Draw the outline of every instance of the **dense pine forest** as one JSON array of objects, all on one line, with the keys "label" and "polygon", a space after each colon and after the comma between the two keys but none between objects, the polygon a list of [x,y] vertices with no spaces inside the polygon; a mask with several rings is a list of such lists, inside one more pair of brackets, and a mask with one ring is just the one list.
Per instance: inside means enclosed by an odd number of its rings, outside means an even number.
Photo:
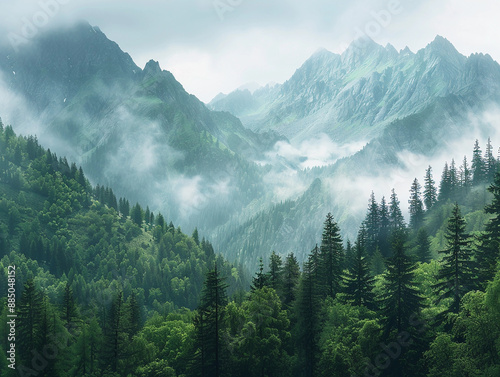
[{"label": "dense pine forest", "polygon": [[[378,202],[374,192],[368,200],[368,212],[355,240],[343,240],[333,214],[326,214],[322,237],[302,265],[291,251],[288,255],[271,254],[250,280],[243,266],[236,266],[223,259],[196,229],[190,237],[160,214],[116,196],[111,188],[90,185],[81,168],[41,147],[35,137],[16,136],[11,127],[0,124],[0,282],[1,291],[0,364],[1,376],[101,376],[112,377],[189,376],[267,377],[290,376],[392,376],[396,377],[427,376],[500,376],[500,272],[498,268],[500,236],[500,161],[494,157],[490,140],[483,153],[477,141],[470,164],[465,157],[459,168],[454,160],[445,164],[438,184],[434,179],[432,166],[408,185],[410,192],[408,225],[396,192]],[[15,370],[11,370],[9,309],[14,303],[10,288],[15,288]]]}]

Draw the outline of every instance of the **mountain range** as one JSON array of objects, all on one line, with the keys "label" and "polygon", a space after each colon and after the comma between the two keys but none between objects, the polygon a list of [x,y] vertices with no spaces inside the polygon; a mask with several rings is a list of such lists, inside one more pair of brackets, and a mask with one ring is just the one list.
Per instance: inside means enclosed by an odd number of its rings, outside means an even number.
[{"label": "mountain range", "polygon": [[36,134],[43,145],[81,164],[92,183],[112,186],[116,193],[152,206],[189,231],[198,227],[229,260],[243,261],[251,269],[273,250],[283,254],[293,250],[302,259],[320,239],[321,225],[326,213],[332,212],[347,236],[352,239],[363,217],[370,190],[378,187],[385,195],[394,185],[411,185],[410,174],[424,174],[423,165],[466,139],[468,152],[475,138],[487,137],[493,128],[483,115],[500,104],[500,67],[489,55],[475,54],[465,58],[447,39],[440,37],[415,54],[407,48],[398,52],[392,45],[383,47],[370,40],[357,40],[341,55],[320,49],[283,84],[269,85],[251,92],[244,88],[216,98],[206,105],[188,93],[170,72],[161,69],[157,62],[151,61],[142,69],[98,28],[84,22],[66,29],[54,30],[40,35],[17,52],[4,47],[0,51],[0,93],[5,96],[0,113],[19,132]]}]

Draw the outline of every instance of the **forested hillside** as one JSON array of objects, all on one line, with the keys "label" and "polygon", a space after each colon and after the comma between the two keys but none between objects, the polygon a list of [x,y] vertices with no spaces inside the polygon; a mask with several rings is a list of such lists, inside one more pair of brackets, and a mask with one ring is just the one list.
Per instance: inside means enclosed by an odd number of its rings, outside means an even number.
[{"label": "forested hillside", "polygon": [[[178,309],[186,310],[193,309],[198,305],[206,273],[216,265],[229,279],[229,293],[241,290],[249,284],[242,269],[229,264],[214,252],[212,245],[195,231],[190,238],[159,213],[155,214],[138,204],[132,205],[124,198],[117,199],[111,188],[99,186],[92,188],[81,169],[40,146],[35,137],[17,137],[11,127],[0,124],[0,282],[2,302],[1,348],[7,350],[6,323],[9,266],[15,266],[18,325],[18,365],[31,366],[31,349],[43,349],[52,333],[67,336],[68,344],[63,357],[45,370],[41,375],[56,376],[58,368],[67,371],[61,375],[87,375],[86,368],[78,370],[81,354],[76,349],[80,336],[88,336],[93,339],[110,336],[115,322],[127,323],[130,340],[147,318],[156,315],[166,315]],[[101,369],[103,363],[108,364],[111,343],[99,343],[99,353],[95,348],[91,357],[93,365]],[[5,359],[1,357],[2,375],[7,375]],[[120,350],[119,358],[125,358],[125,353]],[[116,305],[121,309],[115,314]]]},{"label": "forested hillside", "polygon": [[[269,260],[261,261],[250,288],[243,270],[224,261],[196,230],[190,238],[160,214],[116,196],[110,187],[91,187],[81,168],[41,147],[35,137],[16,136],[10,126],[0,126],[0,252],[1,320],[0,324],[1,376],[149,376],[395,376],[498,376],[500,372],[500,272],[498,268],[500,235],[500,173],[489,142],[483,155],[477,141],[470,166],[465,158],[459,168],[453,160],[445,165],[438,185],[429,166],[421,185],[417,179],[408,183],[411,191],[409,225],[405,221],[396,192],[378,203],[374,192],[369,199],[367,214],[355,241],[343,240],[334,215],[326,215],[321,238],[307,246],[311,251],[302,267],[293,252],[283,257],[273,252]],[[13,285],[11,266],[15,266],[16,311],[16,370],[11,370],[9,356],[8,289]],[[291,209],[292,203],[276,206],[277,213]],[[268,232],[274,232],[274,224],[268,223]]]}]

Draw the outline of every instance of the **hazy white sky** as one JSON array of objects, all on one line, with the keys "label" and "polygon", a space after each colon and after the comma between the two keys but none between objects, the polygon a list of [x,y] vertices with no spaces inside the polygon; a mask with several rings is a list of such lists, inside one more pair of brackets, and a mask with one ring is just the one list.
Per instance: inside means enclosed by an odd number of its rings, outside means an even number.
[{"label": "hazy white sky", "polygon": [[500,61],[500,45],[498,41],[498,20],[500,16],[500,2],[496,0],[435,0],[309,0],[199,0],[3,0],[0,4],[0,34],[4,39],[12,33],[22,36],[25,22],[39,22],[40,30],[77,19],[84,19],[97,26],[111,39],[117,42],[124,51],[128,52],[140,67],[150,59],[159,60],[162,68],[172,72],[188,91],[206,102],[220,92],[229,92],[241,85],[250,82],[284,82],[318,48],[323,47],[339,53],[362,32],[367,32],[379,44],[391,43],[399,50],[407,45],[414,51],[424,47],[438,34],[448,38],[465,56],[475,52],[489,53],[495,60]]}]

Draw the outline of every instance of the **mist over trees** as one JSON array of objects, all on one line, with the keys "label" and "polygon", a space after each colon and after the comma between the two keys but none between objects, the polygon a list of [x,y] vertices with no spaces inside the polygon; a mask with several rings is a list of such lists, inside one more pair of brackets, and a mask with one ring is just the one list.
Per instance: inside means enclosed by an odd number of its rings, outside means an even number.
[{"label": "mist over trees", "polygon": [[[430,167],[426,168],[422,187],[416,179],[409,183],[409,224],[405,221],[397,194],[393,189],[390,198],[377,201],[375,191],[369,196],[366,216],[353,243],[343,238],[333,213],[326,214],[320,238],[301,266],[293,252],[283,255],[273,252],[268,259],[262,258],[252,279],[243,267],[231,264],[216,253],[211,243],[195,229],[189,237],[160,213],[153,213],[149,207],[115,195],[110,186],[91,187],[81,168],[41,147],[35,137],[17,137],[9,126],[0,125],[0,280],[3,323],[7,323],[7,266],[16,265],[17,307],[17,372],[10,370],[3,346],[0,367],[6,377],[20,373],[55,377],[78,376],[360,376],[369,375],[392,376],[456,376],[465,371],[472,375],[497,375],[500,331],[497,297],[500,293],[499,253],[500,185],[499,163],[491,154],[491,140],[483,157],[476,142],[471,168],[465,158],[460,168],[453,162],[445,165],[438,190]],[[8,327],[0,325],[0,337],[6,338]],[[47,346],[57,351],[47,356]]]}]

